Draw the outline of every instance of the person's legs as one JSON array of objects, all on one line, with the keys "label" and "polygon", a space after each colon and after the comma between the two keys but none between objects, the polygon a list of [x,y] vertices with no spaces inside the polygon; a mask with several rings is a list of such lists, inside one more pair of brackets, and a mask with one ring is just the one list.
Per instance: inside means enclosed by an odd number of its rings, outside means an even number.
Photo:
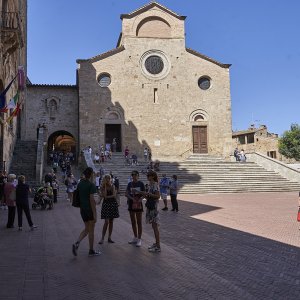
[{"label": "person's legs", "polygon": [[109,219],[105,219],[104,222],[102,230],[102,237],[99,243],[100,244],[102,244],[104,240],[106,233],[109,221]]},{"label": "person's legs", "polygon": [[136,217],[137,213],[132,211],[128,212],[130,213],[130,217],[132,226],[133,234],[134,232],[134,236],[136,239],[138,235],[137,234],[137,224]]},{"label": "person's legs", "polygon": [[113,243],[113,240],[112,242],[111,237],[113,229],[113,223],[114,219],[112,218],[110,219],[109,220],[109,228],[108,241],[111,243]]},{"label": "person's legs", "polygon": [[137,235],[138,239],[141,239],[142,233],[142,212],[137,212],[136,215],[137,232]]},{"label": "person's legs", "polygon": [[13,206],[8,206],[8,215],[7,228],[12,228],[14,224],[15,212],[15,207]]},{"label": "person's legs", "polygon": [[31,227],[33,226],[33,222],[32,221],[30,212],[29,205],[22,205],[22,209],[23,209],[27,219],[29,226]]},{"label": "person's legs", "polygon": [[163,198],[164,208],[161,210],[168,210],[167,201],[167,194],[163,193],[161,195],[162,200]]},{"label": "person's legs", "polygon": [[88,222],[84,222],[85,226],[84,230],[81,232],[78,238],[76,243],[77,243],[79,244],[88,234],[89,233]]},{"label": "person's legs", "polygon": [[178,194],[174,195],[174,201],[175,209],[178,213],[178,206],[177,195]]},{"label": "person's legs", "polygon": [[156,243],[156,247],[159,248],[160,248],[160,236],[158,226],[158,224],[154,222],[152,222],[152,227],[154,232]]},{"label": "person's legs", "polygon": [[12,209],[12,220],[11,218],[12,222],[12,226],[14,226],[15,216],[16,210],[16,206],[13,206]]},{"label": "person's legs", "polygon": [[172,206],[172,210],[173,212],[176,208],[175,207],[175,199],[176,195],[170,194],[171,202]]},{"label": "person's legs", "polygon": [[138,238],[136,244],[137,247],[141,247],[142,243],[141,244],[142,228],[142,212],[138,212],[136,213],[137,229],[137,234]]},{"label": "person's legs", "polygon": [[17,207],[18,221],[18,225],[19,229],[22,228],[22,217],[23,209],[21,204],[18,204]]},{"label": "person's legs", "polygon": [[94,251],[94,234],[95,222],[93,221],[88,221],[88,231],[89,243],[89,247],[90,251]]},{"label": "person's legs", "polygon": [[68,198],[71,203],[72,203],[73,197],[73,193],[72,192],[68,192]]}]

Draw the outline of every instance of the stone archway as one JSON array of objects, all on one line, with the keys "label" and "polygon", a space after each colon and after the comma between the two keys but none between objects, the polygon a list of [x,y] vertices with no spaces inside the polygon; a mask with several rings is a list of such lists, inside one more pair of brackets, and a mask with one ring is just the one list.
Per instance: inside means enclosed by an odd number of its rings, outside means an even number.
[{"label": "stone archway", "polygon": [[47,157],[49,158],[51,153],[54,151],[57,152],[61,152],[66,153],[70,152],[72,153],[74,158],[76,157],[76,141],[73,135],[67,131],[61,130],[62,131],[57,131],[51,134],[48,139],[48,153]]}]

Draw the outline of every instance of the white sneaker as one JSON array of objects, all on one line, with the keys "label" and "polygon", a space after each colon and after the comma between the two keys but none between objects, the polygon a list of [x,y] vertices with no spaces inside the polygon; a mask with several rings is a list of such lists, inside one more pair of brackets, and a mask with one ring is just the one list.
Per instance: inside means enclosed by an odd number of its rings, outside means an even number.
[{"label": "white sneaker", "polygon": [[136,247],[141,247],[142,243],[141,245],[141,239],[138,239],[136,243]]},{"label": "white sneaker", "polygon": [[138,240],[138,239],[134,237],[131,241],[127,242],[130,244],[136,244]]}]

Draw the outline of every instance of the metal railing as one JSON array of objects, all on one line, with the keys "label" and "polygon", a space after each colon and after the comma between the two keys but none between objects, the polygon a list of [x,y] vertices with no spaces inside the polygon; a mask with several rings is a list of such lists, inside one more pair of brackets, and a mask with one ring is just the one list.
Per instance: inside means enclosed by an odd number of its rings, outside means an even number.
[{"label": "metal railing", "polygon": [[193,148],[192,147],[188,149],[179,155],[181,158],[182,156],[182,158],[188,154],[190,154]]}]

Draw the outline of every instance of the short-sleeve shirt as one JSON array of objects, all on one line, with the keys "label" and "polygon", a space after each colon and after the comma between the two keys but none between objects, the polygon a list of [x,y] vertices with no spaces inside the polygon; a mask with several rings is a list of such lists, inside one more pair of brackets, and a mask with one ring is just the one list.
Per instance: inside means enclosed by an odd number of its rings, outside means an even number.
[{"label": "short-sleeve shirt", "polygon": [[87,210],[91,209],[90,200],[90,196],[91,194],[95,194],[97,191],[95,184],[91,183],[89,180],[83,179],[79,182],[77,189],[78,187],[79,191],[80,203],[80,208],[83,209]]},{"label": "short-sleeve shirt", "polygon": [[[132,181],[128,183],[126,191],[127,191],[127,195],[128,194],[132,197],[134,197],[132,190],[133,189],[135,189],[139,191],[145,191],[145,187],[143,182],[139,181],[135,182]],[[132,205],[133,201],[132,199],[128,199],[127,204],[128,202],[128,210],[132,210]],[[142,209],[141,210],[142,212]]]},{"label": "short-sleeve shirt", "polygon": [[160,193],[165,194],[169,193],[168,192],[169,183],[169,179],[167,177],[163,177],[160,181]]},{"label": "short-sleeve shirt", "polygon": [[178,191],[178,181],[176,180],[172,180],[170,184],[170,194],[173,195],[177,195]]}]

